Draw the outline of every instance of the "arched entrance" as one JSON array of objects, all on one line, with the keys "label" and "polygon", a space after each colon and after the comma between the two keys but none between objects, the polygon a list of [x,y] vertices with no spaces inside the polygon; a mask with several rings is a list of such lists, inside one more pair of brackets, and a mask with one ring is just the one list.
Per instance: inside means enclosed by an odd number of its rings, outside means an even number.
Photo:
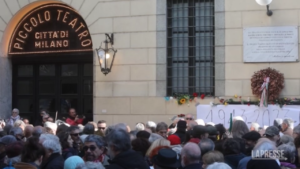
[{"label": "arched entrance", "polygon": [[58,118],[64,117],[70,107],[76,108],[79,115],[86,115],[90,120],[92,119],[93,97],[93,55],[92,42],[88,27],[84,20],[76,10],[69,6],[61,2],[50,0],[52,1],[38,1],[30,4],[21,9],[12,19],[6,29],[3,39],[3,50],[12,61],[13,73],[13,95],[12,106],[20,109],[20,115],[24,118],[29,118],[32,122],[36,120],[41,110],[46,110],[53,118],[58,111]]}]

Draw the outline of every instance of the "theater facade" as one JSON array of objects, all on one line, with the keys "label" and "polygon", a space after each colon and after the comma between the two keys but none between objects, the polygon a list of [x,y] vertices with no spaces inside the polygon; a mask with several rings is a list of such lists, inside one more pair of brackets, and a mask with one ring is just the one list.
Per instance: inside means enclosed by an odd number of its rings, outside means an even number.
[{"label": "theater facade", "polygon": [[[34,120],[39,114],[40,110],[46,109],[53,117],[58,112],[58,118],[62,118],[70,107],[75,107],[78,113],[94,121],[105,120],[110,124],[124,122],[132,126],[137,122],[144,122],[149,120],[169,122],[174,115],[190,113],[196,115],[196,104],[208,104],[218,97],[228,98],[237,95],[245,99],[258,99],[252,95],[250,78],[254,72],[269,67],[273,68],[285,74],[285,87],[281,95],[285,97],[300,97],[300,85],[299,62],[280,62],[246,63],[243,59],[243,29],[250,27],[295,26],[299,31],[300,17],[300,3],[296,0],[291,0],[287,3],[282,1],[274,1],[270,6],[274,12],[272,16],[266,16],[266,8],[258,5],[255,1],[225,0],[85,0],[0,0],[0,118],[8,118],[13,107],[20,108],[20,116]],[[106,38],[105,34],[114,34],[114,47],[117,51],[111,72],[105,75],[101,71],[96,50]],[[180,106],[175,98],[171,98],[177,93],[205,95],[204,99],[198,98]]]}]

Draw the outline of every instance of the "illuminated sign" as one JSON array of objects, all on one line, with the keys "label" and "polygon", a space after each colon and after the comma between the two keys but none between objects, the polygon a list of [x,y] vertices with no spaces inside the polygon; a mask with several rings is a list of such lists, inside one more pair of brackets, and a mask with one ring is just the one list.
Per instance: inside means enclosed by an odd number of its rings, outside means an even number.
[{"label": "illuminated sign", "polygon": [[15,29],[9,45],[9,54],[24,54],[47,53],[73,52],[80,51],[92,51],[92,42],[88,27],[82,17],[72,8],[66,5],[60,4],[48,4],[34,9],[23,17]]}]

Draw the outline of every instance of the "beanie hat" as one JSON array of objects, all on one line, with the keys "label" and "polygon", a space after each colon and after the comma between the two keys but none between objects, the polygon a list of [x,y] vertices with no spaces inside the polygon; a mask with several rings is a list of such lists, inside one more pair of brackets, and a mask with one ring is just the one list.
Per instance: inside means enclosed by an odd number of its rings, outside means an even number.
[{"label": "beanie hat", "polygon": [[23,143],[20,141],[16,141],[18,142],[15,142],[11,144],[9,144],[6,148],[6,154],[8,158],[11,158],[16,157],[20,155],[21,155],[23,147]]},{"label": "beanie hat", "polygon": [[186,129],[187,127],[187,122],[182,120],[179,120],[177,124],[177,128],[179,128]]},{"label": "beanie hat", "polygon": [[82,158],[78,156],[72,156],[68,158],[67,159],[64,163],[64,169],[76,169],[77,165],[80,164],[84,164],[84,162]]},{"label": "beanie hat", "polygon": [[146,131],[140,131],[136,134],[137,138],[143,138],[148,140],[150,136],[150,133]]},{"label": "beanie hat", "polygon": [[170,137],[169,135],[167,139],[170,141],[171,146],[172,145],[176,145],[181,144],[181,142],[180,138],[176,135],[170,135]]},{"label": "beanie hat", "polygon": [[3,136],[0,140],[0,144],[8,145],[13,143],[17,141],[15,137],[11,135],[5,135],[7,136]]}]

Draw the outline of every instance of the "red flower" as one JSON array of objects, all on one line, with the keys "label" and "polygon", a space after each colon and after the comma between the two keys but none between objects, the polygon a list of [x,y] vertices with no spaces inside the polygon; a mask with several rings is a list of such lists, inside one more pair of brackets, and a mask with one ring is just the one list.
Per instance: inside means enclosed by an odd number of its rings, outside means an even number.
[{"label": "red flower", "polygon": [[189,99],[190,102],[192,102],[192,99]]},{"label": "red flower", "polygon": [[223,103],[224,101],[224,99],[220,99],[220,103]]},{"label": "red flower", "polygon": [[250,103],[248,103],[248,106],[250,106]]},{"label": "red flower", "polygon": [[201,94],[201,99],[204,99],[205,95],[206,94]]},{"label": "red flower", "polygon": [[183,114],[179,114],[178,117],[185,117],[185,115]]},{"label": "red flower", "polygon": [[197,93],[193,93],[193,97],[197,97],[199,95]]}]

